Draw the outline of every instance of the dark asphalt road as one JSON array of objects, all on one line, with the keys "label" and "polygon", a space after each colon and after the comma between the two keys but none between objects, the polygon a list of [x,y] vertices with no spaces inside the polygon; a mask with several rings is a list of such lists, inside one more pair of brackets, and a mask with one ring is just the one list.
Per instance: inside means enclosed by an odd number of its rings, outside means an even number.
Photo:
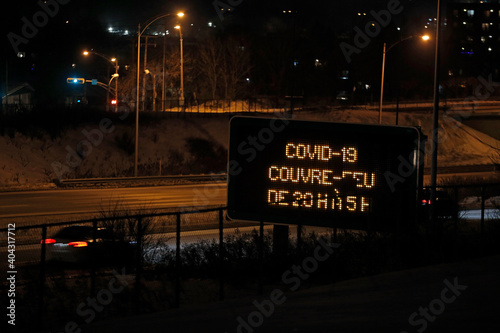
[{"label": "dark asphalt road", "polygon": [[6,219],[11,217],[52,215],[78,213],[96,213],[102,211],[108,211],[118,203],[124,208],[134,210],[160,208],[174,208],[195,206],[222,205],[226,204],[226,184],[221,182],[216,184],[182,185],[169,186],[91,189],[56,190],[42,191],[28,191],[0,193],[0,219]]}]

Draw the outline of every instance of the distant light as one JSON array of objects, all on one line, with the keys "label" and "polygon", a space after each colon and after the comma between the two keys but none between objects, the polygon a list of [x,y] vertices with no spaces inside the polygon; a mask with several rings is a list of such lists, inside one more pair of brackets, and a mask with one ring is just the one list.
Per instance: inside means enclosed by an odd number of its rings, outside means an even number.
[{"label": "distant light", "polygon": [[111,27],[109,27],[108,30],[109,32],[113,32],[113,28]]},{"label": "distant light", "polygon": [[176,15],[179,17],[183,17],[184,15],[184,13],[182,12],[180,12]]},{"label": "distant light", "polygon": [[491,53],[492,49],[491,46],[490,48],[489,46],[488,51],[490,51]]},{"label": "distant light", "polygon": [[402,29],[399,27],[397,27],[397,30],[400,31]]},{"label": "distant light", "polygon": [[212,22],[208,22],[208,26],[211,27],[213,26],[213,23]]},{"label": "distant light", "polygon": [[426,35],[425,35],[421,37],[423,38],[422,39],[426,41],[430,39],[430,36]]},{"label": "distant light", "polygon": [[84,55],[86,56],[90,53],[88,51],[84,51],[83,54]]}]

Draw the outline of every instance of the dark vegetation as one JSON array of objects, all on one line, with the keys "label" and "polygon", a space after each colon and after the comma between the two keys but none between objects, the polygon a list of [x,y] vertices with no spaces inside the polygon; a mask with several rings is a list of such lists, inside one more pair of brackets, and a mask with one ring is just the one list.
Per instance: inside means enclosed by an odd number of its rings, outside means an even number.
[{"label": "dark vegetation", "polygon": [[[116,205],[102,215],[110,219],[98,225],[112,231],[120,238],[140,239],[143,246],[143,258],[138,266],[135,258],[131,258],[126,265],[111,264],[98,266],[92,281],[91,266],[52,264],[47,267],[45,288],[44,319],[46,327],[54,328],[63,327],[67,321],[72,320],[83,326],[87,317],[76,314],[77,307],[89,297],[95,297],[100,290],[105,289],[115,272],[124,273],[125,286],[96,316],[95,320],[126,315],[165,310],[176,307],[176,282],[180,283],[180,306],[212,302],[219,300],[219,283],[223,277],[225,299],[257,295],[260,287],[266,290],[280,289],[286,292],[293,292],[292,285],[283,278],[283,274],[295,265],[301,265],[304,259],[313,256],[315,248],[322,242],[328,244],[340,244],[326,260],[318,263],[317,269],[301,282],[300,289],[398,270],[440,263],[467,260],[485,256],[500,254],[500,246],[497,240],[500,236],[500,207],[496,207],[496,214],[482,223],[478,221],[466,221],[459,218],[441,218],[435,226],[421,221],[409,232],[362,232],[326,229],[321,233],[304,230],[298,243],[296,235],[290,234],[286,245],[278,253],[273,250],[273,232],[265,232],[262,242],[256,225],[253,232],[226,235],[221,259],[218,241],[203,241],[184,245],[180,253],[180,267],[176,259],[175,247],[166,245],[175,236],[167,236],[175,230],[175,215],[141,219],[142,227],[137,234],[137,217],[129,214],[124,217]],[[38,322],[26,318],[38,318],[37,300],[40,294],[39,284],[33,282],[39,279],[39,265],[22,267],[17,296],[19,315],[18,322],[28,326],[26,331],[30,331],[32,324],[39,329]],[[182,216],[182,230],[190,230],[217,224],[217,214],[209,212]],[[227,227],[236,226],[235,222],[225,221]],[[135,282],[140,268],[140,284]]]}]

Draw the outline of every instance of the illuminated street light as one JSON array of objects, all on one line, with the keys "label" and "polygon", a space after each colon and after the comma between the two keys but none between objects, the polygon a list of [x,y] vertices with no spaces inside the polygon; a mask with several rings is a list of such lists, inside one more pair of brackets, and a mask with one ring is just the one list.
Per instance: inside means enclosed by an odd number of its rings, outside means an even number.
[{"label": "illuminated street light", "polygon": [[174,28],[179,30],[180,40],[180,96],[179,105],[182,106],[184,105],[184,96],[183,71],[183,39],[181,27],[182,26],[178,25],[174,27]]},{"label": "illuminated street light", "polygon": [[139,94],[140,72],[140,64],[141,36],[145,31],[151,24],[159,19],[170,16],[176,15],[180,18],[184,17],[184,12],[180,12],[176,14],[171,13],[159,15],[146,21],[144,28],[141,29],[141,24],[138,25],[137,54],[137,63],[136,86],[136,123],[135,136],[134,171],[134,176],[137,177],[138,173],[138,149],[139,127]]},{"label": "illuminated street light", "polygon": [[[115,68],[115,73],[112,77],[110,81],[110,83],[113,78],[117,78],[119,76],[118,73],[119,68],[118,61],[116,58],[110,58],[100,53],[93,51],[89,51],[85,50],[83,53],[84,56],[88,56],[91,53],[100,57],[111,63]],[[119,79],[115,80],[115,98],[118,102],[118,80]],[[115,106],[115,112],[119,111],[118,110],[118,103],[116,103]]]},{"label": "illuminated street light", "polygon": [[[415,37],[415,35],[413,35],[402,39],[394,43],[386,49],[386,43],[383,44],[383,55],[382,64],[381,85],[380,97],[379,108],[379,124],[381,124],[382,120],[383,97],[384,85],[385,63],[386,53],[390,50],[395,46],[404,41]],[[422,40],[426,41],[430,39],[431,38],[427,35],[423,35],[425,36],[419,36],[423,39]]]}]

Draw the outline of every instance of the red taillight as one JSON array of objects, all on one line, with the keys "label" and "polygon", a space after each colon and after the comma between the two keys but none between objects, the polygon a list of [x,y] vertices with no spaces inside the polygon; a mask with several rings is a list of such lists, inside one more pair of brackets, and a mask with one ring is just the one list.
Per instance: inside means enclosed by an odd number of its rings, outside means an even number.
[{"label": "red taillight", "polygon": [[84,247],[88,246],[88,243],[84,241],[77,241],[75,242],[69,242],[68,244],[69,246],[78,247]]},{"label": "red taillight", "polygon": [[46,240],[41,240],[41,242],[39,243],[44,244],[42,243],[49,244],[54,243],[57,241],[54,239],[44,239]]}]

